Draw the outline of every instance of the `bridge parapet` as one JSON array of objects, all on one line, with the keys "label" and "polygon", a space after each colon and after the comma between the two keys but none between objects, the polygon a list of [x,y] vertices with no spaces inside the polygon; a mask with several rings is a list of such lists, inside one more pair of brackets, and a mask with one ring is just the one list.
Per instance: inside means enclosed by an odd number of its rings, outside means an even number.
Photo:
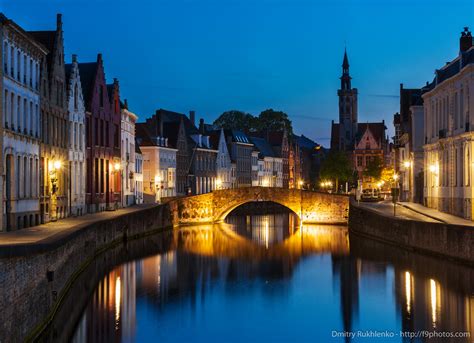
[{"label": "bridge parapet", "polygon": [[196,224],[221,222],[232,210],[245,203],[257,201],[270,201],[281,204],[291,210],[306,223],[331,224],[340,224],[347,223],[348,218],[349,200],[349,196],[291,189],[264,187],[248,187],[223,190],[219,190],[206,194],[174,199],[169,202],[170,210],[172,214],[172,221],[175,226]]}]

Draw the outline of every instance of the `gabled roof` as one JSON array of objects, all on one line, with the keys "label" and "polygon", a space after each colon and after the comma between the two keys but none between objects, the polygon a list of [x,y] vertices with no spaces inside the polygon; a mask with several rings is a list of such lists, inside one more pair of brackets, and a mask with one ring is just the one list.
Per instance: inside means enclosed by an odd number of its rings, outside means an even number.
[{"label": "gabled roof", "polygon": [[90,103],[93,92],[94,81],[96,76],[98,66],[98,62],[91,62],[87,63],[78,63],[80,77],[83,94],[84,102],[85,100],[86,109],[90,109]]},{"label": "gabled roof", "polygon": [[316,142],[303,135],[300,136],[294,135],[295,140],[298,145],[301,149],[305,149],[312,150],[316,147],[320,145],[316,143]]},{"label": "gabled roof", "polygon": [[49,51],[47,55],[47,63],[48,71],[51,72],[51,68],[52,64],[53,54],[55,46],[56,31],[55,30],[53,31],[28,31],[29,34],[37,41],[46,47]]},{"label": "gabled roof", "polygon": [[226,136],[227,137],[231,137],[233,142],[247,144],[252,144],[249,139],[248,137],[243,131],[231,129],[233,130],[231,130],[228,129],[224,131]]},{"label": "gabled roof", "polygon": [[384,123],[385,122],[379,122],[375,123],[359,123],[357,129],[356,140],[356,144],[358,143],[368,128],[372,134],[375,140],[379,142],[383,142],[385,138],[385,133],[386,127]]},{"label": "gabled roof", "polygon": [[276,155],[272,147],[264,138],[256,137],[250,137],[250,141],[254,144],[255,148],[259,151],[259,156],[260,158],[267,157],[276,157]]}]

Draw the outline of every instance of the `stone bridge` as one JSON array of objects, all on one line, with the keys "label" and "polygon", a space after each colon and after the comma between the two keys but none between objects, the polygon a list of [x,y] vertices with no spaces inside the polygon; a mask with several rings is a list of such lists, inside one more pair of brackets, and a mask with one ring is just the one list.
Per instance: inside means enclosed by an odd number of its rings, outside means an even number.
[{"label": "stone bridge", "polygon": [[261,187],[249,187],[214,191],[210,193],[188,197],[176,198],[167,202],[171,215],[171,220],[174,226],[222,222],[232,210],[245,203],[259,201],[271,201],[282,205],[293,211],[305,223],[330,224],[346,224],[348,219],[349,197],[345,195],[341,195],[292,189]]}]

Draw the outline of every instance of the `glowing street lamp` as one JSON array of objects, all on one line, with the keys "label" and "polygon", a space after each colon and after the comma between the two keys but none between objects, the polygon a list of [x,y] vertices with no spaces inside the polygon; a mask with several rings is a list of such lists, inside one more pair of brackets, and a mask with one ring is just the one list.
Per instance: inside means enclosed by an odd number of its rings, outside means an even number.
[{"label": "glowing street lamp", "polygon": [[217,180],[216,178],[216,189],[221,189],[222,185],[222,180],[218,178]]},{"label": "glowing street lamp", "polygon": [[58,181],[58,177],[60,169],[61,169],[62,163],[59,159],[54,161],[50,161],[49,166],[49,175],[51,183],[51,221],[57,221],[57,203]]},{"label": "glowing street lamp", "polygon": [[303,188],[304,182],[303,180],[299,180],[298,184],[299,184],[301,190],[302,186]]}]

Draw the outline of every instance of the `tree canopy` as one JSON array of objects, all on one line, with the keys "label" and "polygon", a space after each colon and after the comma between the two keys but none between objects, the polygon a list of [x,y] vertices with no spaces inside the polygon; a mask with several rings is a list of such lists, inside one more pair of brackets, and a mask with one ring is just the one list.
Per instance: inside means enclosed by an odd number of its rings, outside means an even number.
[{"label": "tree canopy", "polygon": [[287,114],[281,111],[276,111],[272,109],[268,109],[261,112],[259,116],[254,116],[251,114],[236,110],[227,111],[223,113],[214,121],[213,125],[226,129],[238,129],[247,132],[268,131],[281,131],[286,128],[289,135],[293,134],[292,125]]},{"label": "tree canopy", "polygon": [[365,176],[371,177],[377,180],[381,178],[384,165],[382,159],[378,156],[376,156],[372,159],[370,159],[366,166],[364,173]]},{"label": "tree canopy", "polygon": [[344,152],[336,151],[331,151],[323,162],[321,166],[320,173],[320,179],[335,180],[336,186],[336,191],[338,188],[339,182],[349,181],[352,175],[352,169],[349,160],[347,156]]}]

